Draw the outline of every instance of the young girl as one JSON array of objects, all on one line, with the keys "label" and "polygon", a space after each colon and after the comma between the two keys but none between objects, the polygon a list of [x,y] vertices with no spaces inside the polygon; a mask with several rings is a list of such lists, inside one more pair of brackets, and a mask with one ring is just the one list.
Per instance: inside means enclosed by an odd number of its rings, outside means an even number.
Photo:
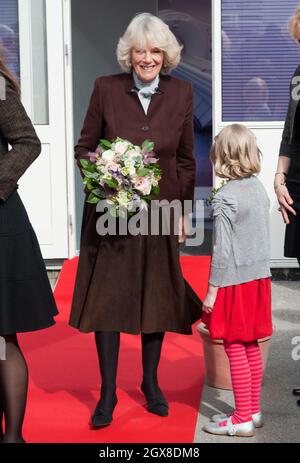
[{"label": "young girl", "polygon": [[243,125],[233,124],[223,129],[216,138],[211,150],[211,157],[216,175],[229,181],[217,192],[212,202],[214,222],[214,242],[208,291],[203,304],[204,315],[201,320],[208,326],[212,339],[223,339],[226,353],[229,359],[233,391],[235,402],[235,412],[230,415],[216,415],[212,417],[212,422],[205,426],[204,430],[210,433],[221,435],[254,436],[255,428],[263,425],[260,404],[263,364],[257,339],[272,335],[271,304],[271,286],[269,260],[269,233],[269,200],[263,185],[256,176],[260,170],[261,154],[257,146],[254,134]]}]

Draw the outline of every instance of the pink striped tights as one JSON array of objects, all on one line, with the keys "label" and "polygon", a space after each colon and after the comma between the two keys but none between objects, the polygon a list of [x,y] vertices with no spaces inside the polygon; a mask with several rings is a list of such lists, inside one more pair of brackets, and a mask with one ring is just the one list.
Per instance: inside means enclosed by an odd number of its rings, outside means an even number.
[{"label": "pink striped tights", "polygon": [[263,364],[258,343],[257,341],[249,342],[237,342],[229,343],[225,341],[224,346],[227,355],[229,359],[233,391],[235,402],[235,410],[232,416],[232,422],[235,424],[251,421],[252,415],[260,411],[260,400],[263,371]]}]

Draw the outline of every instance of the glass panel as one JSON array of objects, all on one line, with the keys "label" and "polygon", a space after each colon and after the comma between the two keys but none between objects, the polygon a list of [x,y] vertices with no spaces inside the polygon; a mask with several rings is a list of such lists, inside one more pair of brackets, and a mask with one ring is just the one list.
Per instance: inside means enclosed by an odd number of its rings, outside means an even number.
[{"label": "glass panel", "polygon": [[[211,10],[211,0],[158,0],[158,16],[167,23],[179,42],[183,45],[182,58],[178,66],[171,74],[192,83],[194,91],[194,108],[195,152],[197,164],[195,199],[204,201],[206,205],[205,210],[205,231],[203,244],[196,246],[181,246],[181,253],[189,255],[209,255],[211,250],[211,233],[212,227],[210,215],[210,208],[207,203],[207,198],[211,195],[212,185],[212,167],[209,157],[209,153],[212,140],[212,42],[211,31],[212,27]],[[203,227],[203,217],[193,217],[200,231]]]},{"label": "glass panel", "polygon": [[31,28],[32,63],[32,78],[33,100],[33,120],[34,124],[49,124],[48,90],[47,48],[46,9],[46,0],[30,0]]},{"label": "glass panel", "polygon": [[299,0],[222,0],[222,97],[223,121],[280,121],[285,119],[289,96],[289,81],[299,63],[300,54],[298,44],[289,36],[288,21],[299,4]]},{"label": "glass panel", "polygon": [[18,78],[20,77],[19,50],[19,38],[18,15],[18,0],[0,0],[0,54],[1,58],[6,64],[12,73]]}]

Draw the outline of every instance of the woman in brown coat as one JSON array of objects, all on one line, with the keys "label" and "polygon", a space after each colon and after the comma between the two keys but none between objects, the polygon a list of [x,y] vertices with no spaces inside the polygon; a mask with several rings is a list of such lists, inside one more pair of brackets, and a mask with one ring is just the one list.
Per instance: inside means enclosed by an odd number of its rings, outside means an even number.
[{"label": "woman in brown coat", "polygon": [[[17,181],[41,152],[41,145],[33,126],[20,100],[19,87],[15,79],[0,58],[0,440],[4,443],[23,443],[22,428],[27,396],[28,378],[27,364],[19,345],[17,337],[18,333],[33,331],[48,327],[54,324],[53,317],[58,314],[37,239],[17,190]],[[5,423],[5,433],[2,428],[3,414]],[[11,145],[10,151],[7,145]]]},{"label": "woman in brown coat", "polygon": [[[201,317],[201,302],[183,278],[179,262],[179,242],[185,241],[184,225],[179,234],[159,235],[98,236],[96,230],[97,213],[93,205],[85,204],[83,218],[80,255],[71,315],[70,324],[83,332],[95,332],[102,382],[100,400],[92,417],[93,425],[98,427],[110,424],[114,408],[117,402],[116,389],[116,378],[120,337],[120,332],[135,334],[142,333],[143,381],[141,387],[147,401],[148,410],[161,416],[168,416],[168,404],[158,385],[157,373],[164,333],[168,331],[191,335],[191,325]],[[125,73],[96,79],[79,142],[75,149],[78,162],[96,149],[101,137],[110,140],[121,137],[139,146],[146,138],[153,141],[162,171],[159,199],[174,200],[193,200],[195,171],[193,120],[193,95],[192,86],[186,82],[166,75],[179,63],[181,47],[166,24],[158,18],[144,12],[133,19],[119,42],[117,52],[118,60]]]}]

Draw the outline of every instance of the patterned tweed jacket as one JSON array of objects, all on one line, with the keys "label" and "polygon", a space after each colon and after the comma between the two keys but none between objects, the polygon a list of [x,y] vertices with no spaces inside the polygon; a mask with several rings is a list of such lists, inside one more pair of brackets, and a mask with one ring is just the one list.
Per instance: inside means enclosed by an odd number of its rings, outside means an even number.
[{"label": "patterned tweed jacket", "polygon": [[19,97],[8,81],[0,73],[0,200],[6,201],[12,192],[17,189],[17,182],[27,169],[40,153],[41,149],[41,145],[33,126],[21,102]]}]

